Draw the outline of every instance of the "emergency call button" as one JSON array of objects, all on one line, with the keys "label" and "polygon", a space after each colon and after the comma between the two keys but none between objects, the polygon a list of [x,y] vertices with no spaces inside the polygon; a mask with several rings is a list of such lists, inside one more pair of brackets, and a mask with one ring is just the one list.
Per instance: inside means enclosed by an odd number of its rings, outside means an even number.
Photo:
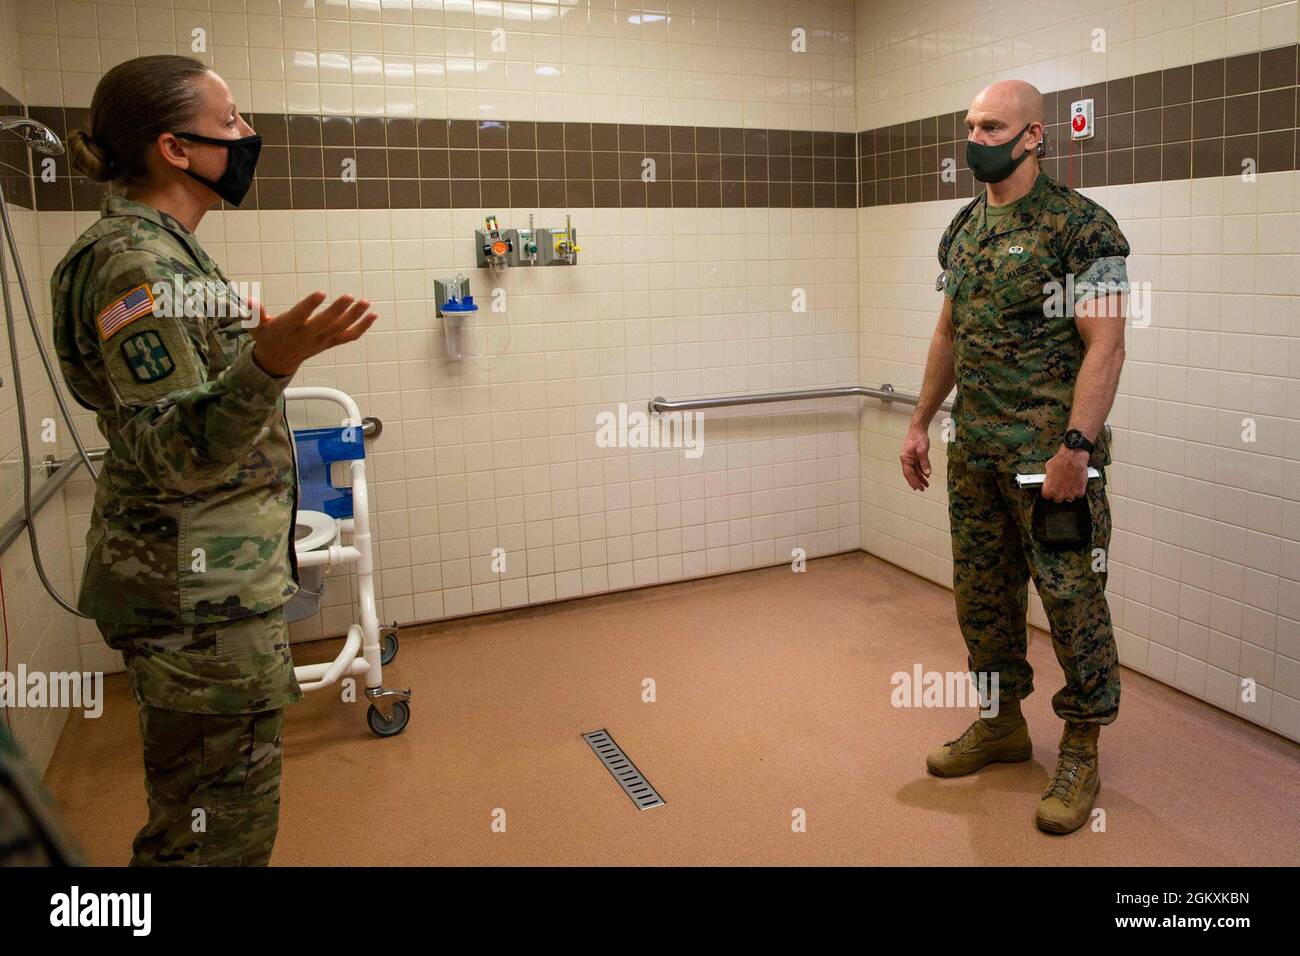
[{"label": "emergency call button", "polygon": [[1094,116],[1094,99],[1086,99],[1073,102],[1071,106],[1071,139],[1078,140],[1091,138],[1095,135]]}]

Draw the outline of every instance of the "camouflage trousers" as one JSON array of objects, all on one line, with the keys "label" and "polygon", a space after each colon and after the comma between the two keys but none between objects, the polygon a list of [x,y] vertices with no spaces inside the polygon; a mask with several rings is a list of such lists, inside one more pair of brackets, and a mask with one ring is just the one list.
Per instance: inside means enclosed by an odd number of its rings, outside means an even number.
[{"label": "camouflage trousers", "polygon": [[1038,492],[1019,488],[1011,472],[980,469],[961,461],[948,461],[948,487],[957,616],[968,651],[968,666],[973,673],[998,673],[1000,699],[1023,699],[1033,692],[1032,671],[1027,659],[1028,580],[1031,574],[1050,624],[1052,644],[1067,683],[1052,699],[1054,712],[1064,720],[1105,725],[1114,721],[1118,713],[1120,684],[1117,654],[1105,592],[1111,523],[1104,478],[1090,480],[1087,493],[1092,519],[1092,539],[1088,547],[1065,551],[1046,550],[1034,539],[1031,512]]},{"label": "camouflage trousers", "polygon": [[144,753],[149,821],[135,838],[132,865],[267,865],[277,835],[282,754],[282,707],[303,697],[293,672],[283,612],[278,609],[225,623],[193,626],[143,626],[97,622],[108,644],[122,651],[137,702]]},{"label": "camouflage trousers", "polygon": [[282,709],[231,715],[191,714],[141,704],[140,713],[150,819],[134,840],[131,866],[266,866],[269,862],[278,830],[282,752]]}]

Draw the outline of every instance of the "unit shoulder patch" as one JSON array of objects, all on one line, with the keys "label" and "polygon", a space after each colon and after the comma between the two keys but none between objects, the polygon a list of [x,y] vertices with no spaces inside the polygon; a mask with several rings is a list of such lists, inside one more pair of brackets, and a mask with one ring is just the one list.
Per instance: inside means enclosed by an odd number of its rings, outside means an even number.
[{"label": "unit shoulder patch", "polygon": [[165,344],[156,332],[149,330],[132,335],[121,344],[122,354],[130,371],[139,383],[152,383],[166,378],[175,370],[175,363]]}]

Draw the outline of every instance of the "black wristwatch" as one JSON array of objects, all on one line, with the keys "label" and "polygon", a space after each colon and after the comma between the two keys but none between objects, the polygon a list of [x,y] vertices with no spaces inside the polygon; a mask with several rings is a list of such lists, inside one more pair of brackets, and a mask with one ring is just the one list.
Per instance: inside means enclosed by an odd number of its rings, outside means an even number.
[{"label": "black wristwatch", "polygon": [[1087,439],[1080,430],[1071,428],[1066,432],[1062,443],[1068,448],[1074,450],[1081,449],[1091,453],[1095,450],[1095,444]]}]

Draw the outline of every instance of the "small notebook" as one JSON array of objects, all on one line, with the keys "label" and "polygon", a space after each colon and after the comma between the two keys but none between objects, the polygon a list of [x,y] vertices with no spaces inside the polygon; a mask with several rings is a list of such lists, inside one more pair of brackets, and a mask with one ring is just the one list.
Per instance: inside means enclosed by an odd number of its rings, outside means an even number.
[{"label": "small notebook", "polygon": [[[1046,475],[1042,473],[1036,474],[1017,475],[1016,480],[1021,488],[1032,487],[1042,485],[1045,481]],[[1088,467],[1088,479],[1100,477],[1100,473],[1098,469],[1094,467]]]}]

